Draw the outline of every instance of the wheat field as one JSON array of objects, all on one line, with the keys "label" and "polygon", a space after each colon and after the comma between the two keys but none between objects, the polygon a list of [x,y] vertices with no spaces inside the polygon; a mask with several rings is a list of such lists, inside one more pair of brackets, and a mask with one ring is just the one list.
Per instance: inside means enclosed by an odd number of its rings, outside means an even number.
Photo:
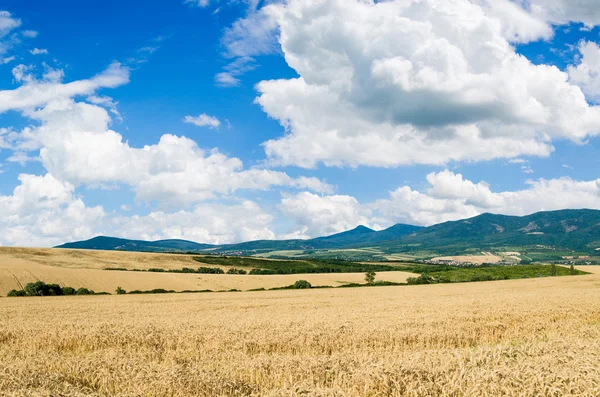
[{"label": "wheat field", "polygon": [[0,298],[0,396],[366,396],[600,396],[600,269],[586,268],[593,275],[478,283],[417,286],[200,294],[26,298]]},{"label": "wheat field", "polygon": [[[124,252],[20,248],[0,247],[0,296],[5,296],[11,289],[21,289],[29,282],[42,281],[77,288],[84,287],[98,292],[102,291],[113,293],[118,286],[127,290],[149,290],[159,288],[178,291],[189,290],[211,290],[215,291],[235,289],[246,290],[261,288],[267,289],[288,286],[300,279],[305,279],[315,286],[338,286],[343,284],[364,282],[364,273],[344,273],[285,275],[249,275],[130,272],[100,270],[107,267],[120,267],[128,269],[147,269],[151,268],[178,269],[185,267],[195,268],[203,265],[193,260],[191,255],[182,255]],[[415,274],[404,272],[380,272],[377,276],[378,280],[402,283]]]}]

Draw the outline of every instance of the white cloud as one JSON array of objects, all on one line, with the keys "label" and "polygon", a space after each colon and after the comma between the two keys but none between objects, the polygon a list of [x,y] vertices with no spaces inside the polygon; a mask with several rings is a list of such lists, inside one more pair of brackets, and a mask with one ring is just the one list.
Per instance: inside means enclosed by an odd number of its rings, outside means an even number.
[{"label": "white cloud", "polygon": [[33,55],[40,55],[47,54],[49,53],[47,49],[41,49],[35,48],[29,51]]},{"label": "white cloud", "polygon": [[581,88],[588,98],[596,102],[600,101],[600,47],[595,43],[582,41],[579,45],[579,51],[581,55],[580,61],[576,66],[570,65],[567,69],[571,83],[578,85]]},{"label": "white cloud", "polygon": [[119,122],[123,121],[122,117],[117,107],[119,102],[114,101],[111,97],[103,96],[93,95],[86,98],[87,102],[97,105],[101,106],[109,110],[111,114],[115,116]]},{"label": "white cloud", "polygon": [[240,79],[234,76],[229,72],[221,72],[215,75],[215,81],[218,86],[225,87],[235,87],[239,86],[241,82]]},{"label": "white cloud", "polygon": [[526,4],[519,4],[521,1],[503,0],[474,0],[473,3],[480,4],[490,18],[495,19],[500,23],[503,36],[509,41],[516,43],[525,43],[542,39],[550,39],[554,34],[552,26],[545,19],[537,17],[531,14]]},{"label": "white cloud", "polygon": [[62,77],[62,71],[54,71],[45,74],[44,79],[38,80],[30,74],[31,68],[24,65],[20,65],[13,69],[13,75],[18,82],[24,82],[24,84],[18,88],[13,90],[0,90],[0,113],[12,110],[24,110],[42,106],[55,99],[69,98],[80,95],[89,95],[101,88],[114,88],[129,82],[129,69],[124,67],[118,63],[113,63],[103,72],[89,79],[63,83],[56,81],[56,77]]},{"label": "white cloud", "polygon": [[553,151],[552,140],[568,139],[578,142],[600,133],[600,108],[590,106],[580,89],[568,82],[568,75],[552,66],[534,64],[514,51],[498,19],[488,16],[481,7],[466,0],[457,0],[450,4],[443,0],[373,2],[353,0],[324,0],[319,2],[296,0],[278,7],[277,18],[281,32],[280,39],[286,62],[302,77],[261,82],[256,86],[260,94],[256,101],[269,116],[279,121],[286,129],[286,136],[264,142],[266,154],[273,164],[313,167],[320,163],[332,166],[363,165],[390,167],[418,163],[441,165],[454,161],[479,161],[497,158],[516,158],[520,156],[547,156]]},{"label": "white cloud", "polygon": [[196,117],[190,116],[189,115],[184,118],[184,122],[196,125],[196,126],[213,128],[217,128],[222,124],[216,117],[210,116],[204,113]]},{"label": "white cloud", "polygon": [[367,205],[389,222],[398,222],[421,225],[429,225],[471,217],[487,212],[521,216],[540,211],[587,208],[600,209],[600,180],[590,181],[577,181],[570,178],[562,178],[549,180],[543,179],[528,182],[528,188],[516,191],[493,192],[485,182],[475,183],[465,179],[461,175],[446,171],[426,176],[430,186],[425,192],[416,191],[407,186],[401,187],[390,193],[390,197]]},{"label": "white cloud", "polygon": [[540,20],[544,20],[557,25],[567,24],[571,22],[579,22],[588,27],[600,25],[600,11],[597,0],[528,0],[530,1],[520,0],[524,2],[525,6],[529,8],[532,15]]},{"label": "white cloud", "polygon": [[0,59],[0,65],[7,64],[15,60],[17,58],[14,56],[9,56],[11,57],[1,58]]},{"label": "white cloud", "polygon": [[[102,207],[87,207],[81,199],[74,196],[74,185],[60,181],[49,174],[39,176],[23,174],[19,176],[20,183],[10,196],[0,196],[0,245],[17,246],[33,246],[44,247],[57,245],[65,242],[86,239],[102,234],[108,234],[128,238],[152,240],[170,238],[178,238],[207,243],[221,244],[260,239],[272,239],[276,236],[271,229],[274,217],[254,202],[247,200],[231,204],[215,203],[205,203],[190,211],[181,211],[170,213],[157,211],[144,215],[121,216],[114,214],[107,214]],[[122,205],[122,210],[131,211],[130,207]]]},{"label": "white cloud", "polygon": [[187,4],[191,7],[198,7],[202,8],[207,7],[210,3],[210,1],[208,0],[185,0],[183,4]]},{"label": "white cloud", "polygon": [[357,201],[354,197],[343,195],[321,196],[306,192],[301,192],[294,195],[285,195],[278,206],[279,211],[287,218],[295,222],[295,231],[282,237],[285,238],[307,238],[328,235],[348,230],[361,224],[367,226],[371,224],[370,216],[372,212]]},{"label": "white cloud", "polygon": [[102,220],[105,214],[101,207],[86,207],[81,199],[74,197],[74,187],[67,183],[62,182],[48,174],[41,176],[23,174],[19,176],[20,185],[15,188],[11,196],[0,196],[0,245],[39,246],[46,246],[55,245],[65,241],[70,241],[89,237],[95,228]]},{"label": "white cloud", "polygon": [[144,216],[118,217],[111,221],[112,227],[119,231],[120,236],[128,238],[139,238],[148,240],[165,239],[184,239],[204,243],[223,244],[262,239],[274,239],[276,234],[271,230],[274,217],[253,201],[246,200],[238,203],[229,204],[211,203],[201,204],[191,211],[180,211],[172,213],[168,213],[157,211]]},{"label": "white cloud", "polygon": [[285,173],[264,169],[244,169],[242,162],[236,158],[230,158],[216,150],[204,151],[191,139],[167,134],[162,136],[157,144],[134,148],[124,141],[120,134],[108,128],[110,117],[104,108],[84,103],[78,103],[70,99],[52,100],[43,109],[27,112],[28,117],[39,122],[41,126],[22,130],[22,140],[17,148],[40,149],[40,157],[45,168],[56,177],[78,186],[111,183],[122,183],[133,187],[139,200],[166,203],[189,203],[210,198],[216,195],[229,195],[240,189],[264,190],[276,186],[285,186],[314,189],[320,192],[330,192],[333,188],[315,178],[292,178]]},{"label": "white cloud", "polygon": [[29,38],[34,38],[38,36],[38,32],[33,30],[23,30],[21,33],[24,37]]},{"label": "white cloud", "polygon": [[273,5],[268,5],[256,11],[252,10],[246,16],[235,21],[231,27],[227,28],[221,41],[226,51],[225,55],[230,58],[239,57],[251,57],[259,55],[271,54],[279,52],[279,46],[276,33],[278,28],[276,17],[279,9]]},{"label": "white cloud", "polygon": [[231,63],[224,67],[224,71],[219,73],[215,77],[216,84],[225,87],[240,86],[240,76],[256,68],[254,56],[279,53],[279,45],[277,39],[277,22],[275,15],[278,9],[273,5],[269,4],[257,10],[258,2],[249,2],[248,12],[246,16],[235,21],[232,26],[226,29],[221,41],[222,45],[225,49],[225,58],[235,58]]},{"label": "white cloud", "polygon": [[13,30],[17,28],[21,25],[21,20],[13,17],[9,12],[0,10],[0,39],[8,34]]}]

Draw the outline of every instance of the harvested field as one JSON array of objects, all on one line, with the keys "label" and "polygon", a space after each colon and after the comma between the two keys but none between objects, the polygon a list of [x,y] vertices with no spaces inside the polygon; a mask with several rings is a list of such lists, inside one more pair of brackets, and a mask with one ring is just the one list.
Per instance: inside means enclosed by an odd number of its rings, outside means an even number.
[{"label": "harvested field", "polygon": [[462,263],[471,263],[475,264],[492,263],[498,263],[502,261],[502,257],[488,253],[484,253],[484,255],[471,255],[459,256],[437,257],[432,259],[432,261],[454,261]]},{"label": "harvested field", "polygon": [[[301,274],[293,275],[266,275],[191,274],[114,271],[99,270],[105,266],[131,268],[148,268],[155,267],[180,269],[187,266],[196,268],[203,265],[184,255],[153,254],[105,251],[86,251],[43,249],[22,249],[0,248],[0,296],[5,296],[11,289],[20,289],[29,282],[41,281],[77,288],[84,287],[99,292],[114,292],[118,286],[126,290],[148,290],[158,288],[178,291],[189,290],[226,290],[235,289],[242,290],[283,287],[302,279],[309,281],[314,286],[338,286],[343,284],[364,282],[364,273]],[[381,272],[376,274],[379,281],[405,282],[407,278],[416,275],[406,272]]]},{"label": "harvested field", "polygon": [[0,395],[15,396],[301,396],[595,396],[600,394],[600,277],[598,268],[584,267],[595,275],[465,284],[325,290],[135,296],[0,298]]}]

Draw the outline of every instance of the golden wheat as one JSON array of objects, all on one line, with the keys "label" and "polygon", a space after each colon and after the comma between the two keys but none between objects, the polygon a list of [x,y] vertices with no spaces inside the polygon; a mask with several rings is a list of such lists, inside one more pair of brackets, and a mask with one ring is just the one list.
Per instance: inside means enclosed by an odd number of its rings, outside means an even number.
[{"label": "golden wheat", "polygon": [[448,285],[325,290],[135,296],[115,296],[0,299],[0,396],[416,396],[600,396],[600,274],[585,276]]},{"label": "golden wheat", "polygon": [[[106,267],[117,267],[131,269],[146,269],[150,268],[179,269],[186,267],[196,268],[203,265],[193,260],[191,255],[160,254],[102,251],[17,248],[0,247],[0,296],[5,296],[11,289],[22,289],[28,282],[42,281],[77,288],[83,287],[98,291],[113,292],[118,286],[128,290],[147,290],[160,288],[178,291],[187,290],[247,290],[261,288],[272,288],[288,286],[300,279],[305,279],[315,286],[336,286],[344,284],[364,282],[364,273],[286,275],[231,275],[136,272],[111,271],[101,270]],[[380,272],[377,276],[378,280],[402,283],[415,274],[404,272]]]}]

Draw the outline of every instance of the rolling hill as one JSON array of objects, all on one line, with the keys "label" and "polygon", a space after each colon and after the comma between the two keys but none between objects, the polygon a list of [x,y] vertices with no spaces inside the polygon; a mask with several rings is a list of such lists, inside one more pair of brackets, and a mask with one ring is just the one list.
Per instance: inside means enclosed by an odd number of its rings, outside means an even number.
[{"label": "rolling hill", "polygon": [[417,226],[398,224],[384,230],[376,231],[364,226],[333,235],[305,240],[260,240],[227,245],[218,245],[203,244],[182,240],[162,240],[153,242],[105,237],[97,237],[90,240],[64,244],[56,248],[69,248],[160,252],[200,252],[208,250],[215,252],[250,254],[274,251],[299,250],[303,251],[316,250],[355,249],[370,247],[376,247],[384,252],[407,253],[418,251],[428,251],[443,254],[454,254],[467,250],[486,250],[504,247],[525,247],[525,246],[558,248],[595,253],[600,246],[600,211],[583,209],[542,212],[522,217],[491,214],[487,213],[469,219],[447,222],[423,228]]},{"label": "rolling hill", "polygon": [[105,250],[137,251],[142,252],[181,252],[200,251],[214,246],[207,244],[202,244],[184,240],[178,240],[176,239],[153,241],[133,240],[111,237],[99,236],[88,240],[68,243],[55,247],[56,248],[82,249]]},{"label": "rolling hill", "polygon": [[470,248],[487,249],[492,247],[511,246],[544,246],[577,250],[592,251],[600,246],[600,211],[594,210],[562,210],[558,211],[541,212],[521,217],[514,216],[496,215],[487,213],[468,219],[443,223],[425,228],[416,233],[382,243],[382,246],[393,247],[397,248],[402,245],[410,249],[416,245],[425,248],[440,251],[453,251]]}]

